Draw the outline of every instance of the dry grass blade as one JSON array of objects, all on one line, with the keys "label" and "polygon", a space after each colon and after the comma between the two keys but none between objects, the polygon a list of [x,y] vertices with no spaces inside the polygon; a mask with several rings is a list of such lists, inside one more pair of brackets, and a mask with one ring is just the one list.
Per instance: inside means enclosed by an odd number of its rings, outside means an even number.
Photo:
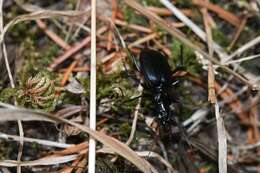
[{"label": "dry grass blade", "polygon": [[[56,142],[47,140],[39,139],[24,137],[24,142],[28,142],[35,143],[47,146],[57,147],[60,148],[65,148],[70,147],[73,145],[71,144],[60,143]],[[3,133],[0,132],[0,138],[7,139],[9,140],[20,141],[20,137],[15,135],[11,135]]]},{"label": "dry grass blade", "polygon": [[235,51],[222,62],[225,63],[227,62],[236,56],[238,56],[242,54],[242,53],[250,48],[251,48],[256,45],[260,43],[260,36],[259,36],[254,39],[245,44],[239,48]]},{"label": "dry grass blade", "polygon": [[214,84],[215,82],[214,69],[212,64],[210,61],[208,68],[208,101],[210,101],[210,103],[216,103],[216,97]]},{"label": "dry grass blade", "polygon": [[134,24],[130,24],[125,21],[124,21],[117,19],[116,18],[115,23],[116,25],[128,27],[128,28],[139,31],[147,33],[151,33],[153,31],[149,28],[147,28],[143,26]]},{"label": "dry grass blade", "polygon": [[[162,156],[155,152],[151,151],[137,151],[135,152],[139,155],[138,156],[151,158],[155,158],[162,163],[168,168],[173,172],[171,173],[177,173],[177,172],[168,161],[163,158]],[[104,147],[100,149],[96,152],[101,153],[105,153],[114,154],[114,153],[110,148]]]},{"label": "dry grass blade", "polygon": [[[172,16],[172,12],[166,8],[156,7],[150,6],[146,8],[151,11],[153,11],[151,12],[158,14],[156,15],[165,16]],[[193,17],[196,16],[192,10],[188,9],[181,9],[181,12],[187,16]]]},{"label": "dry grass blade", "polygon": [[236,60],[230,61],[229,61],[226,63],[224,63],[228,65],[231,64],[236,63],[240,63],[245,61],[252,60],[256,58],[259,58],[260,56],[260,54],[256,54],[258,55],[254,55],[246,57],[241,58]]},{"label": "dry grass blade", "polygon": [[232,49],[239,38],[239,37],[244,29],[246,25],[248,18],[248,16],[245,16],[242,20],[242,21],[238,28],[232,41],[228,47],[229,51],[230,50]]},{"label": "dry grass blade", "polygon": [[72,154],[78,154],[82,151],[87,149],[88,145],[88,142],[82,142],[82,143],[75,145],[69,147],[61,151],[55,151],[54,150],[53,155],[58,156],[60,156]]},{"label": "dry grass blade", "polygon": [[225,128],[223,119],[220,115],[219,111],[219,107],[218,103],[215,103],[215,114],[217,123],[218,141],[218,159],[219,173],[227,173],[227,140]]},{"label": "dry grass blade", "polygon": [[[219,169],[219,173],[227,173],[227,160],[226,162],[227,156],[227,149],[225,131],[223,120],[223,119],[219,114],[219,108],[216,97],[215,93],[215,89],[214,85],[215,81],[214,71],[212,63],[210,61],[208,68],[208,91],[209,95],[208,96],[208,100],[213,104],[215,104],[215,113],[217,124],[218,144],[218,152],[219,150],[218,159],[219,157],[218,163]],[[205,28],[206,29],[207,37],[208,48],[209,50],[209,55],[211,56],[213,55],[212,44],[212,35],[211,28],[209,24],[209,15],[206,9],[204,8],[201,10],[203,15]]]},{"label": "dry grass blade", "polygon": [[[137,122],[138,118],[139,110],[140,110],[142,97],[139,97],[138,102],[135,108],[134,117],[133,121],[130,135],[126,143],[126,145],[130,145],[130,144],[134,138],[135,133],[136,129]],[[139,83],[138,90],[141,95],[142,95],[143,89],[142,85],[140,84]]]},{"label": "dry grass blade", "polygon": [[157,37],[157,33],[153,33],[151,34],[150,34],[146,36],[141,38],[130,44],[129,44],[128,48],[131,48],[136,47],[146,42],[148,42],[148,41],[153,39]]},{"label": "dry grass blade", "polygon": [[[111,3],[112,11],[111,22],[114,23],[115,23],[117,11],[117,2],[116,0],[112,0]],[[113,38],[113,34],[112,29],[113,28],[112,23],[108,34],[107,50],[110,51],[112,47]]]},{"label": "dry grass blade", "polygon": [[18,16],[12,20],[3,28],[3,32],[1,32],[0,38],[0,42],[4,42],[3,41],[4,36],[10,27],[11,27],[16,24],[20,22],[31,20],[44,19],[49,18],[62,17],[60,16],[67,17],[76,17],[80,16],[85,15],[90,12],[74,11],[60,11],[44,10],[40,10],[42,11],[37,11],[29,14],[23,15]]},{"label": "dry grass blade", "polygon": [[10,160],[8,160],[0,161],[0,166],[11,167],[16,167],[17,165],[24,166],[32,166],[47,165],[51,165],[65,163],[72,161],[78,158],[78,154],[73,154],[75,155],[60,156],[56,157],[50,157],[42,158],[37,160],[29,161],[21,161],[20,163],[16,161]]},{"label": "dry grass blade", "polygon": [[18,111],[15,109],[6,109],[0,108],[0,122],[7,121],[13,121],[17,120],[28,121],[40,121],[55,122],[55,119],[54,121],[47,117],[41,116],[40,115],[43,114],[44,116],[44,113],[38,112],[37,113],[39,116],[34,116],[31,114],[35,114],[35,112],[30,110],[23,109],[19,109],[19,111]]},{"label": "dry grass blade", "polygon": [[[208,101],[210,101],[212,103],[216,103],[216,99],[214,83],[215,83],[214,69],[212,63],[213,62],[209,62],[208,67]],[[213,55],[213,51],[212,47],[213,45],[213,41],[211,29],[210,24],[209,15],[206,9],[204,8],[205,9],[201,9],[203,16],[205,28],[207,36],[207,42],[208,46],[209,54],[212,58]]]},{"label": "dry grass blade", "polygon": [[177,173],[177,172],[167,160],[166,160],[158,154],[154,152],[150,151],[141,151],[136,153],[139,154],[137,155],[144,157],[152,157],[156,158],[161,162],[167,167],[171,170],[172,173]]},{"label": "dry grass blade", "polygon": [[106,135],[100,132],[92,130],[91,129],[87,127],[70,121],[59,117],[56,117],[53,115],[42,112],[34,111],[27,109],[22,109],[18,108],[16,109],[12,109],[0,108],[0,121],[16,121],[14,120],[31,121],[36,120],[41,121],[56,122],[65,123],[73,126],[87,133],[97,140],[98,141],[102,143],[106,146],[110,148],[114,152],[120,155],[128,160],[138,167],[140,170],[146,173],[158,173],[158,171],[144,159],[140,157],[132,150],[126,145],[112,137]]},{"label": "dry grass blade", "polygon": [[178,39],[191,49],[195,50],[212,62],[220,66],[222,69],[238,78],[239,79],[244,83],[250,87],[251,89],[260,90],[260,86],[256,86],[239,74],[235,72],[231,69],[221,64],[216,58],[212,57],[201,49],[201,48],[194,44],[189,40],[188,40],[186,35],[179,30],[168,24],[168,23],[158,16],[146,9],[135,0],[125,0],[124,2],[128,5],[136,10],[145,16],[164,29],[168,32],[174,37]]}]

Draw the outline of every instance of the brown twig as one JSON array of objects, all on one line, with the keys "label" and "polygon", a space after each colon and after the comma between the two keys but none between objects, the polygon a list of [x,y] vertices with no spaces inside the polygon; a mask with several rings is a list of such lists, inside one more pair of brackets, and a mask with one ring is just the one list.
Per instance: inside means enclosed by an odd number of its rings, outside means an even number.
[{"label": "brown twig", "polygon": [[111,49],[112,42],[113,36],[113,31],[112,33],[113,28],[113,24],[115,23],[117,11],[117,2],[116,0],[112,0],[111,3],[112,7],[112,11],[111,22],[110,29],[108,34],[107,49],[109,52]]},{"label": "brown twig", "polygon": [[135,47],[151,40],[157,37],[158,34],[156,33],[152,33],[148,35],[139,39],[134,42],[130,44],[129,44],[128,48],[130,48]]},{"label": "brown twig", "polygon": [[[216,97],[214,83],[215,83],[215,79],[214,70],[212,62],[209,61],[208,68],[208,101],[213,104],[216,103]],[[207,42],[208,46],[209,54],[212,58],[213,55],[213,47],[212,49],[213,43],[212,34],[210,25],[210,21],[208,12],[206,8],[202,8],[204,9],[201,9],[202,15],[203,13],[204,24],[207,36]],[[204,1],[207,2],[207,0]]]},{"label": "brown twig", "polygon": [[103,124],[109,120],[109,118],[105,118],[107,117],[103,118],[99,121],[98,121],[96,125],[99,126]]},{"label": "brown twig", "polygon": [[161,48],[163,52],[169,57],[171,57],[171,50],[167,47],[161,43],[159,43],[161,42],[155,39],[153,39],[154,42],[160,50]]},{"label": "brown twig", "polygon": [[111,60],[116,54],[116,52],[113,52],[109,54],[102,58],[101,59],[101,63],[103,64]]},{"label": "brown twig", "polygon": [[123,13],[119,8],[117,11],[116,17],[117,15],[117,19],[119,19],[124,20],[124,18],[125,18]]},{"label": "brown twig", "polygon": [[101,21],[109,22],[109,25],[111,25],[115,24],[119,26],[122,26],[127,27],[134,30],[146,33],[150,33],[153,31],[149,28],[141,25],[133,24],[131,24],[121,19],[115,19],[115,21],[113,24],[110,19],[111,18],[109,18],[105,16],[98,16],[98,19],[103,20]]},{"label": "brown twig", "polygon": [[[69,58],[74,54],[77,52],[85,46],[90,43],[91,39],[91,37],[89,36],[87,37],[80,42],[81,43],[74,45],[76,46],[73,46],[69,49],[65,51],[65,53],[56,58],[55,59],[52,64],[51,63],[49,67],[52,71],[53,70],[60,64]],[[103,27],[102,27],[96,32],[99,34],[100,34],[104,33],[107,29],[107,27],[105,26]]]},{"label": "brown twig", "polygon": [[[254,143],[260,141],[260,136],[258,124],[259,123],[258,112],[258,108],[257,104],[255,104],[259,99],[259,95],[254,96],[256,97],[251,97],[250,100],[251,103],[250,104],[251,108],[250,115],[251,118],[250,118],[252,125],[252,129],[253,133],[254,141],[253,140]],[[260,153],[260,148],[259,149],[258,147],[257,152]]]},{"label": "brown twig", "polygon": [[109,60],[104,63],[103,64],[103,72],[107,74],[111,72],[112,72],[114,66],[118,64],[118,63],[122,61],[123,57],[124,59],[126,55],[119,56],[118,52],[117,54],[116,52]]},{"label": "brown twig", "polygon": [[83,173],[85,166],[86,168],[87,161],[87,157],[83,155],[81,160],[77,165],[77,169],[75,173]]},{"label": "brown twig", "polygon": [[[208,68],[208,99],[210,103],[215,105],[215,114],[217,127],[218,145],[218,162],[219,172],[226,173],[227,173],[227,140],[223,117],[220,116],[219,108],[219,104],[218,104],[215,92],[215,88],[214,86],[215,80],[214,69],[212,63],[212,62],[209,61]],[[208,12],[206,8],[202,8],[204,9],[201,9],[203,16],[205,28],[207,36],[207,42],[208,46],[209,54],[212,58],[213,54],[213,42],[211,29],[210,24],[209,16]],[[203,0],[207,3],[209,1],[207,0]]]},{"label": "brown twig", "polygon": [[[76,67],[72,69],[72,72],[89,72],[90,71],[90,67],[88,66],[84,66],[80,67]],[[67,69],[61,69],[58,71],[62,73],[66,72]]]},{"label": "brown twig", "polygon": [[213,4],[209,2],[205,2],[204,0],[192,0],[192,2],[196,5],[206,8],[209,10],[210,10],[218,14],[219,17],[227,21],[233,25],[237,27],[239,27],[240,23],[240,19],[238,17],[231,13],[225,10],[217,5]]},{"label": "brown twig", "polygon": [[[148,10],[160,16],[170,16],[174,15],[172,13],[169,9],[165,8],[155,7],[149,6],[151,7],[146,7]],[[181,9],[182,13],[186,15],[186,16],[193,17],[197,15],[192,11],[193,10],[188,9]]]},{"label": "brown twig", "polygon": [[247,16],[243,18],[241,23],[237,29],[237,30],[233,39],[228,47],[229,50],[231,50],[235,44],[243,30],[247,22],[248,16]]},{"label": "brown twig", "polygon": [[115,23],[116,25],[128,27],[128,28],[142,32],[149,33],[153,32],[152,31],[151,29],[140,25],[133,24],[129,24],[125,21],[124,21],[117,19],[116,18]]},{"label": "brown twig", "polygon": [[36,21],[37,24],[46,34],[47,35],[56,43],[62,48],[65,50],[67,50],[71,48],[72,47],[68,44],[55,33],[48,29],[47,26],[42,20],[39,19],[37,20]]},{"label": "brown twig", "polygon": [[53,152],[53,156],[62,156],[72,154],[80,153],[82,150],[87,149],[88,145],[88,142],[82,142],[82,143],[72,146],[60,151],[55,151]]},{"label": "brown twig", "polygon": [[75,68],[79,61],[77,60],[75,60],[66,70],[64,74],[63,78],[61,82],[61,87],[63,87],[67,82],[71,73],[72,73],[73,69]]}]

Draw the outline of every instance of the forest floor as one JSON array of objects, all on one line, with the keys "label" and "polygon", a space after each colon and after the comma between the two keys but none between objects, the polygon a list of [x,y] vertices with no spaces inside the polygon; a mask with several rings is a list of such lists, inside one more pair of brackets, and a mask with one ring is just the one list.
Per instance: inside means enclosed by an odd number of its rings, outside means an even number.
[{"label": "forest floor", "polygon": [[[259,104],[260,92],[260,0],[254,0],[140,0],[98,0],[97,5],[96,31],[97,75],[97,92],[96,99],[97,109],[96,131],[89,130],[91,39],[91,0],[33,1],[6,0],[1,2],[0,25],[1,34],[0,81],[0,173],[19,172],[25,173],[38,172],[78,173],[87,171],[88,164],[89,136],[93,136],[98,142],[96,148],[96,173],[133,173],[137,172],[184,173],[206,173],[225,172],[227,166],[227,172],[260,172],[260,113]],[[171,126],[166,129],[158,117],[158,107],[153,99],[154,91],[144,86],[144,74],[136,68],[134,60],[138,63],[139,54],[145,48],[150,48],[161,52],[167,59],[173,72],[172,77],[180,82],[168,88],[167,95],[170,101],[171,116],[179,120],[167,122]],[[183,56],[183,69],[175,71],[179,65]]]}]

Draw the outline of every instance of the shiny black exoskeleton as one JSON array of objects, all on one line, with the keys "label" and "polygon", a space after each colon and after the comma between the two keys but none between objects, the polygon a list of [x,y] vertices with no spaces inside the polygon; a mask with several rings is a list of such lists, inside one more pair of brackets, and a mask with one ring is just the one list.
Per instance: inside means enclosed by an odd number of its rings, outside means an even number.
[{"label": "shiny black exoskeleton", "polygon": [[153,101],[155,105],[155,114],[161,125],[165,126],[170,124],[169,123],[174,119],[173,114],[170,108],[171,100],[168,95],[168,91],[170,87],[178,82],[172,77],[173,73],[171,69],[166,56],[157,51],[150,49],[145,49],[141,50],[140,57],[140,64],[139,69],[141,73],[143,76],[145,84],[145,87],[151,91],[153,99]]}]

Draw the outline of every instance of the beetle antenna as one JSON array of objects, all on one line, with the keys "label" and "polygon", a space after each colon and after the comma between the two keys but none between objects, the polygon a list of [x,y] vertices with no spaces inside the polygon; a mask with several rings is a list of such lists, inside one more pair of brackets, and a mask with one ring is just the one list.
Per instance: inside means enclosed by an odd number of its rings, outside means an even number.
[{"label": "beetle antenna", "polygon": [[141,72],[140,68],[140,64],[138,63],[136,59],[131,53],[128,47],[122,37],[117,27],[112,23],[113,27],[114,27],[116,32],[116,36],[119,38],[120,42],[120,43],[124,49],[127,53],[127,54],[130,58],[132,62],[132,64],[133,62],[135,66],[138,71]]},{"label": "beetle antenna", "polygon": [[179,62],[177,64],[175,69],[172,74],[174,75],[175,73],[181,70],[182,70],[186,69],[184,67],[184,63],[183,50],[183,46],[181,43],[180,48],[179,58],[178,56]]},{"label": "beetle antenna", "polygon": [[184,63],[183,52],[183,46],[181,43],[180,48],[180,57],[179,55],[180,62],[180,66],[183,67],[184,67]]}]

